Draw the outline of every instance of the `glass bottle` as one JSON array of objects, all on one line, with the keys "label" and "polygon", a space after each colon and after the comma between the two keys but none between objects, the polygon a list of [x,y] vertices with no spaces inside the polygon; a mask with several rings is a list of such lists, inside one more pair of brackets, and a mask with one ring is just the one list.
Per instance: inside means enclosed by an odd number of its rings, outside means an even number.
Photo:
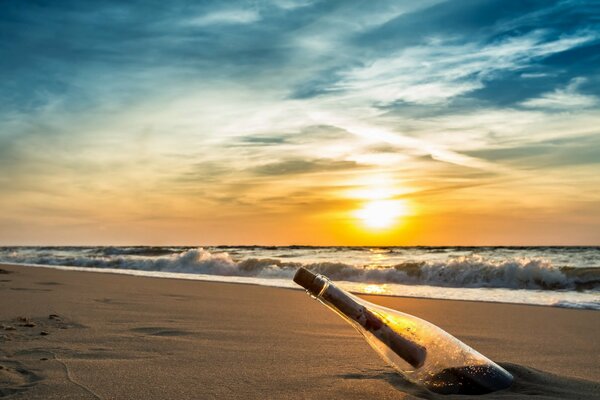
[{"label": "glass bottle", "polygon": [[295,282],[306,289],[309,294],[334,311],[347,321],[362,334],[374,350],[390,365],[411,382],[425,387],[433,392],[444,394],[484,394],[507,388],[512,384],[513,378],[511,374],[495,363],[433,324],[408,314],[370,303],[339,288],[323,275],[315,274],[301,267],[293,278]]}]

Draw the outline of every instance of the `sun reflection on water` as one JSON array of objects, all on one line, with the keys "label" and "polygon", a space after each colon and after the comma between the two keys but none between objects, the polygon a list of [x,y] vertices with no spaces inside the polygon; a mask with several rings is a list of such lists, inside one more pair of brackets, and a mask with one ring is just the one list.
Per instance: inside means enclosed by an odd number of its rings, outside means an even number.
[{"label": "sun reflection on water", "polygon": [[388,294],[389,292],[385,285],[370,284],[365,286],[362,289],[363,292],[367,294]]}]

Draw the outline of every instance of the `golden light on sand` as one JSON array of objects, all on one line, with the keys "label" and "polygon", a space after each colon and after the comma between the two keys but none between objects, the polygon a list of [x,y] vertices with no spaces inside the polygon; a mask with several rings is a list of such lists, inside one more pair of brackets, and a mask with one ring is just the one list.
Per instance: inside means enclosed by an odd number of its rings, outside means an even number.
[{"label": "golden light on sand", "polygon": [[374,200],[365,203],[362,207],[354,212],[354,216],[360,220],[366,228],[375,229],[382,229],[389,228],[398,223],[400,218],[406,216],[408,212],[407,207],[405,202],[400,200]]}]

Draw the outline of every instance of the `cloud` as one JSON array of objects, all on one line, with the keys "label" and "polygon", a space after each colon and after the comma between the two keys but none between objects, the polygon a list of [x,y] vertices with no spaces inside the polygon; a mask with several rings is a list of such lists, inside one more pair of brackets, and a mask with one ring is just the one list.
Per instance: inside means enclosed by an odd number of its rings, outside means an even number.
[{"label": "cloud", "polygon": [[468,153],[472,155],[490,160],[506,162],[523,168],[532,169],[545,169],[559,167],[576,166],[600,164],[600,140],[598,134],[586,136],[580,136],[535,142],[526,145],[522,145],[514,147],[500,147],[477,150]]},{"label": "cloud", "polygon": [[335,171],[352,170],[361,167],[356,162],[350,161],[327,160],[323,159],[319,160],[291,159],[290,160],[280,161],[266,164],[255,167],[250,170],[255,174],[265,176],[281,176],[314,173],[322,173]]},{"label": "cloud", "polygon": [[595,96],[578,93],[578,89],[581,84],[585,82],[585,78],[574,78],[566,87],[554,90],[554,91],[542,94],[540,97],[526,100],[520,104],[523,106],[529,108],[544,108],[564,110],[576,108],[577,109],[593,107],[599,103],[599,99]]},{"label": "cloud", "polygon": [[286,142],[286,138],[279,136],[256,136],[246,136],[240,137],[238,145],[243,146],[274,146],[282,144]]},{"label": "cloud", "polygon": [[316,2],[313,0],[276,0],[272,2],[276,5],[276,6],[286,10],[292,10],[298,8],[306,7],[314,4]]},{"label": "cloud", "polygon": [[[400,101],[408,103],[427,104],[439,103],[484,87],[486,81],[493,80],[496,74],[519,70],[538,60],[566,50],[597,41],[600,35],[586,31],[578,32],[572,35],[549,40],[541,29],[522,36],[503,38],[497,41],[485,44],[470,41],[466,42],[452,38],[447,40],[440,38],[419,45],[401,49],[394,54],[386,54],[372,59],[360,66],[336,73],[338,80],[319,90],[312,89],[314,94],[358,98],[375,103],[392,103]],[[310,93],[305,87],[304,94]]]},{"label": "cloud", "polygon": [[371,143],[383,143],[395,146],[413,154],[422,155],[427,155],[436,160],[472,168],[476,168],[492,170],[497,168],[493,165],[485,162],[459,153],[448,149],[444,146],[440,146],[435,144],[430,141],[422,140],[400,133],[393,129],[377,124],[363,122],[354,118],[346,113],[333,114],[320,111],[316,111],[312,113],[312,118],[321,121],[326,124],[340,128],[352,134],[365,139]]},{"label": "cloud", "polygon": [[186,21],[186,24],[197,26],[221,25],[234,24],[248,24],[258,22],[261,18],[257,10],[247,9],[225,9],[212,12],[196,17],[194,17]]}]

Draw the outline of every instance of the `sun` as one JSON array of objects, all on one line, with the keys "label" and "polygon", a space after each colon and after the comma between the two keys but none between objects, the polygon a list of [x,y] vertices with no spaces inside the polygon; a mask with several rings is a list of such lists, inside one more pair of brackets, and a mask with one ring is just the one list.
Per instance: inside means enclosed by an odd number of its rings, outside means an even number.
[{"label": "sun", "polygon": [[396,224],[401,217],[407,215],[407,207],[404,201],[398,200],[374,200],[366,203],[359,209],[354,212],[354,216],[362,221],[365,226],[371,229],[383,229],[388,228]]}]

